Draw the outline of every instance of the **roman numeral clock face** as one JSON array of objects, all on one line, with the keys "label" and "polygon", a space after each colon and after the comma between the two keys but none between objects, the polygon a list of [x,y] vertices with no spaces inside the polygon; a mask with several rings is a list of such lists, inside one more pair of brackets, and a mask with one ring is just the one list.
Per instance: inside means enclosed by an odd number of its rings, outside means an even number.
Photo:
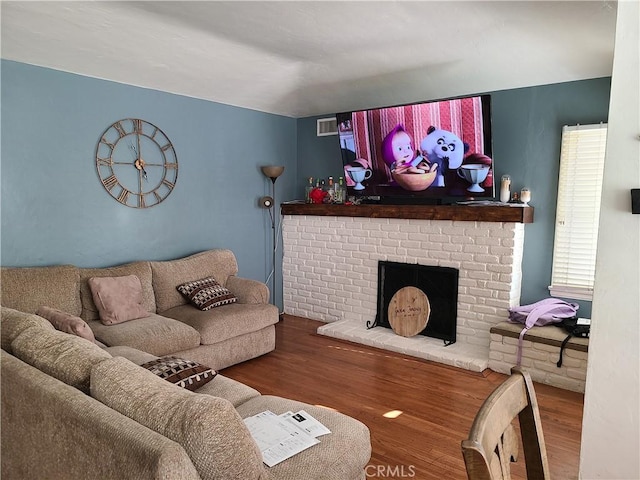
[{"label": "roman numeral clock face", "polygon": [[96,168],[102,184],[108,193],[120,203],[133,208],[146,208],[159,204],[172,192],[176,184],[178,172],[178,162],[174,148],[166,135],[155,125],[140,119],[123,119],[112,124],[103,134],[98,143],[96,153]]}]

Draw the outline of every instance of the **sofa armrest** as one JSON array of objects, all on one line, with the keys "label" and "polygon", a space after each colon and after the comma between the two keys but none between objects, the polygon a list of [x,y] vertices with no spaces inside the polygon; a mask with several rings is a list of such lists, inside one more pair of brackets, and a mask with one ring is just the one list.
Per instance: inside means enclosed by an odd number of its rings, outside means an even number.
[{"label": "sofa armrest", "polygon": [[238,299],[238,303],[259,304],[269,303],[269,288],[262,282],[233,275],[228,277],[226,286]]},{"label": "sofa armrest", "polygon": [[136,478],[166,480],[193,480],[201,478],[185,450],[177,443],[117,412],[77,389],[65,384],[12,356],[2,351],[1,367],[2,433],[2,478],[16,478],[82,480],[97,478],[104,480],[120,480],[124,478]]}]

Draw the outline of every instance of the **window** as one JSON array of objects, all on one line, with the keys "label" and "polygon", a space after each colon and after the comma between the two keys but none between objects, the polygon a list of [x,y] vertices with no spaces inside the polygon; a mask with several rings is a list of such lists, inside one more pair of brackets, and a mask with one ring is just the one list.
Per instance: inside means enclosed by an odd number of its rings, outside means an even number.
[{"label": "window", "polygon": [[596,253],[607,128],[607,124],[563,126],[553,257],[552,276],[550,290],[552,296],[586,300],[592,299],[595,270]]}]

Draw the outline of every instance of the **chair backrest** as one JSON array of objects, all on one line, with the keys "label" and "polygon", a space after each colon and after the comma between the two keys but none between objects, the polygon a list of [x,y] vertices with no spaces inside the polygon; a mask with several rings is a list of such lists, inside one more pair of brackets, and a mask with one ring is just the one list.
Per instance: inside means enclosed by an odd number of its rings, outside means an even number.
[{"label": "chair backrest", "polygon": [[472,425],[468,439],[462,442],[462,451],[469,480],[511,480],[510,462],[517,460],[519,443],[513,422],[517,416],[519,421],[527,475],[527,480],[550,480],[548,463],[537,400],[530,375],[518,367],[514,367],[509,378],[493,391],[480,408]]}]

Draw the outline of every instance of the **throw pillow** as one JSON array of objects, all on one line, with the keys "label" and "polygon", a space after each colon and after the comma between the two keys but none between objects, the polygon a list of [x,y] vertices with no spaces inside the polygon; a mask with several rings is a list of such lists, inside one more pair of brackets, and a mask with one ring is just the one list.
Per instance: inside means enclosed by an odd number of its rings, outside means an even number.
[{"label": "throw pillow", "polygon": [[86,322],[79,317],[70,314],[57,309],[46,306],[40,306],[36,312],[37,315],[48,320],[57,330],[84,338],[94,343],[97,343],[93,332]]},{"label": "throw pillow", "polygon": [[165,356],[142,364],[141,366],[167,381],[188,390],[193,391],[198,389],[212,380],[218,374],[214,370],[196,362],[171,356]]},{"label": "throw pillow", "polygon": [[207,277],[202,279],[185,283],[176,287],[178,291],[184,295],[191,303],[201,310],[205,311],[218,306],[229,304],[237,302],[237,297],[230,291],[220,284],[212,277]]},{"label": "throw pillow", "polygon": [[131,320],[151,316],[143,307],[143,300],[141,283],[138,277],[133,275],[117,277],[93,277],[89,278],[88,283],[91,290],[93,299],[95,304],[98,309],[100,320],[104,325],[110,325],[125,322]]}]

